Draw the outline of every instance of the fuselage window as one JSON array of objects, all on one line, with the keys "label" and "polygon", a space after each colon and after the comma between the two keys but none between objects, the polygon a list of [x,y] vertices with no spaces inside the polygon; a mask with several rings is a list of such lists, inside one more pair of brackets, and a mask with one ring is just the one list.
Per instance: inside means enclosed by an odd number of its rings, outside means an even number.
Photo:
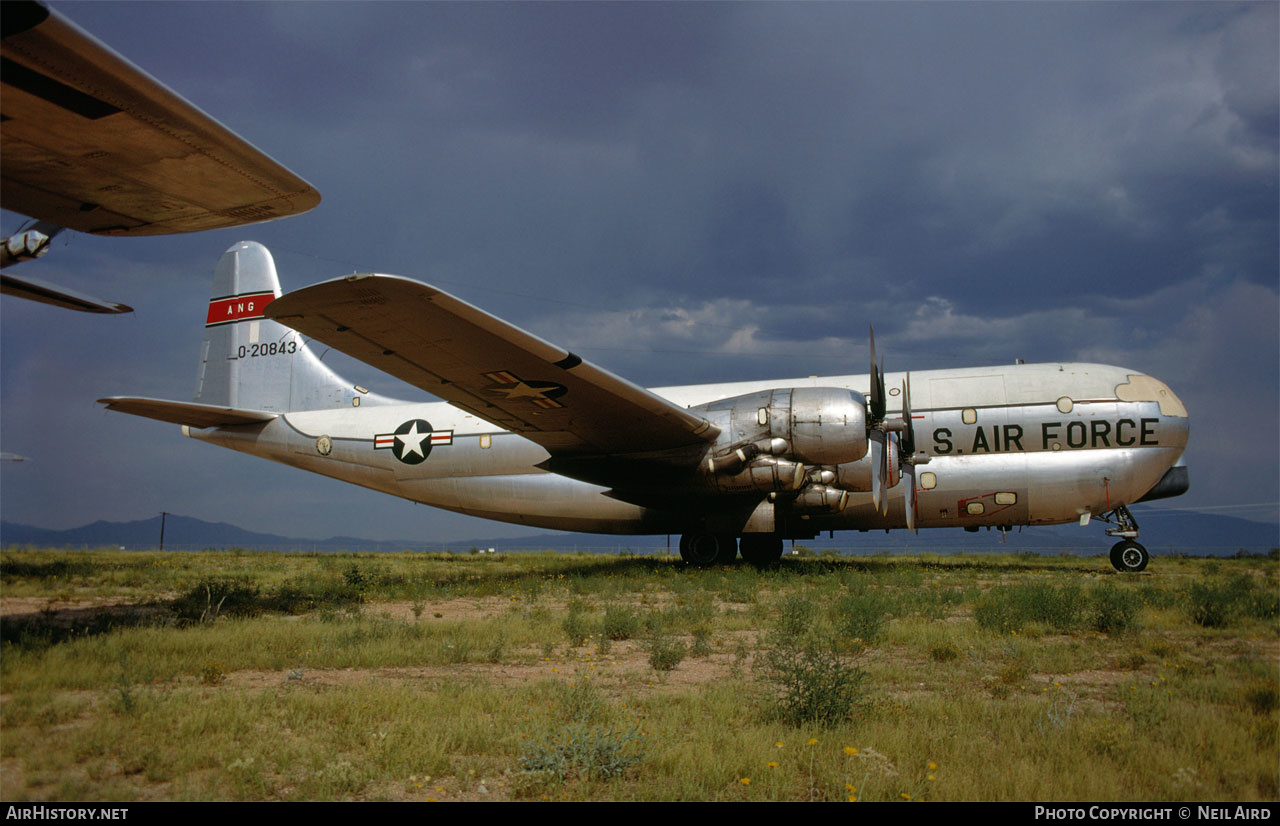
[{"label": "fuselage window", "polygon": [[479,438],[480,447],[483,449],[487,449],[491,447],[491,434],[482,434]]},{"label": "fuselage window", "polygon": [[966,512],[971,515],[982,515],[985,511],[985,505],[981,502],[971,502],[966,505]]},{"label": "fuselage window", "polygon": [[923,472],[920,477],[920,484],[922,489],[927,490],[934,489],[937,485],[937,478],[935,473],[931,472]]},{"label": "fuselage window", "polygon": [[995,495],[995,503],[999,505],[1014,505],[1017,501],[1017,494],[1013,492],[997,492]]},{"label": "fuselage window", "polygon": [[962,412],[962,420],[964,424],[972,424],[976,423],[977,417],[977,412],[975,408],[965,408]]},{"label": "fuselage window", "polygon": [[1057,408],[1061,413],[1066,414],[1070,413],[1073,409],[1074,403],[1071,398],[1065,396],[1058,399],[1056,404]]}]

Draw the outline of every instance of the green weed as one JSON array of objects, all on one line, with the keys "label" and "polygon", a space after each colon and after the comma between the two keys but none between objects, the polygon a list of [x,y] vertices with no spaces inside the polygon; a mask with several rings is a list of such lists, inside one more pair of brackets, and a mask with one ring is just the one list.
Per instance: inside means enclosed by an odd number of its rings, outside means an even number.
[{"label": "green weed", "polygon": [[673,670],[683,661],[688,654],[688,650],[684,643],[670,634],[658,631],[653,633],[647,638],[644,647],[648,654],[648,662],[655,671],[664,672]]},{"label": "green weed", "polygon": [[1142,607],[1142,602],[1139,596],[1131,591],[1121,589],[1111,585],[1098,585],[1089,590],[1086,612],[1091,626],[1096,631],[1111,634],[1132,631],[1138,627],[1138,615]]},{"label": "green weed", "polygon": [[568,612],[561,626],[573,647],[581,647],[592,634],[592,625],[586,615],[586,606],[582,601],[575,599],[569,603]]},{"label": "green weed", "polygon": [[631,609],[623,605],[612,603],[606,606],[602,626],[602,633],[605,638],[615,641],[621,641],[630,639],[638,634],[642,626],[640,619]]}]

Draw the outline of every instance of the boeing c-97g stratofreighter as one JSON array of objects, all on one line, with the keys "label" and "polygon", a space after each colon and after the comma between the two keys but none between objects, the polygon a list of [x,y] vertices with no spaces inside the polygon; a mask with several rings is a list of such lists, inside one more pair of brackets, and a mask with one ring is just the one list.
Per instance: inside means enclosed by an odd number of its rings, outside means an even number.
[{"label": "boeing c-97g stratofreighter", "polygon": [[[1121,571],[1141,572],[1149,561],[1127,504],[1182,494],[1188,487],[1187,469],[1179,463],[1188,439],[1188,411],[1164,382],[1130,369],[1096,364],[1052,363],[885,374],[872,340],[870,374],[644,389],[427,284],[392,275],[354,274],[281,295],[273,258],[263,246],[245,241],[228,249],[216,267],[193,403],[120,396],[99,401],[113,409],[180,424],[185,435],[437,507],[486,518],[545,528],[619,534],[681,534],[680,553],[693,566],[743,559],[762,566],[778,561],[786,538],[811,538],[826,530],[1008,527],[1103,520],[1116,538],[1110,561]],[[445,400],[432,403],[400,403],[347,383],[321,363],[310,342],[322,342]]]}]

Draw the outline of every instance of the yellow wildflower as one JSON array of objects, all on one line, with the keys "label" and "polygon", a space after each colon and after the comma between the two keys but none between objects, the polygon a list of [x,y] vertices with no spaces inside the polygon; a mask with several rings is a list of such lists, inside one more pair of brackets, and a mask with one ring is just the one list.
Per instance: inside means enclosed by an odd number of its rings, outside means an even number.
[{"label": "yellow wildflower", "polygon": [[858,754],[858,750],[853,747],[845,747],[844,752],[846,755],[853,756]]}]

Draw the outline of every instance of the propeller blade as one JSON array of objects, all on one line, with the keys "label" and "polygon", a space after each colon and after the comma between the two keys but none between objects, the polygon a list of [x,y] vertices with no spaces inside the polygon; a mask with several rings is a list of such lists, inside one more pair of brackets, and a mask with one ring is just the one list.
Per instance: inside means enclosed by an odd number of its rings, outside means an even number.
[{"label": "propeller blade", "polygon": [[877,423],[884,418],[886,408],[883,375],[883,364],[878,364],[874,336],[874,328],[870,326],[870,395],[869,400],[872,424]]},{"label": "propeller blade", "polygon": [[905,499],[905,512],[907,529],[914,533],[918,533],[916,526],[916,490],[915,469],[913,464],[909,462],[904,467],[903,476]]},{"label": "propeller blade", "polygon": [[[901,469],[903,461],[903,456],[899,439],[899,434],[890,432],[886,444],[886,452],[885,462],[887,478],[887,488],[891,489],[897,485],[901,477]],[[887,502],[885,512],[887,514]]]},{"label": "propeller blade", "polygon": [[902,417],[906,426],[901,435],[902,458],[904,462],[913,459],[916,450],[914,431],[909,391],[910,374],[908,372],[903,382],[903,410]]},{"label": "propeller blade", "polygon": [[886,497],[884,493],[885,483],[885,434],[880,431],[872,431],[869,435],[869,442],[872,470],[872,489],[873,503],[877,511],[883,513],[883,506]]}]

